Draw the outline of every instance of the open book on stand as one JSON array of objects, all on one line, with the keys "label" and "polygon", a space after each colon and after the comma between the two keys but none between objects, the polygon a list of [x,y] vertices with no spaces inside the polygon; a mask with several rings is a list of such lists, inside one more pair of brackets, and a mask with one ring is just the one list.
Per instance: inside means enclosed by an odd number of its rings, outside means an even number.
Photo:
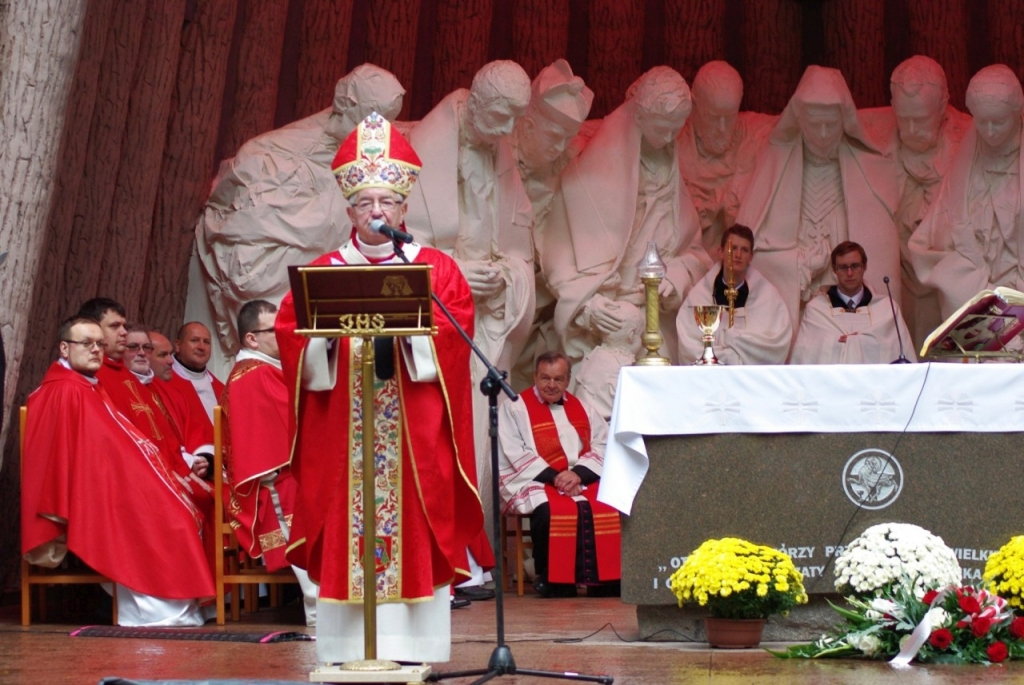
[{"label": "open book on stand", "polygon": [[1024,293],[1005,287],[997,287],[992,290],[983,290],[969,300],[927,337],[922,346],[919,357],[923,360],[980,360],[988,358],[1015,359],[1019,362],[1024,356],[1024,343],[1015,340],[1024,329]]}]

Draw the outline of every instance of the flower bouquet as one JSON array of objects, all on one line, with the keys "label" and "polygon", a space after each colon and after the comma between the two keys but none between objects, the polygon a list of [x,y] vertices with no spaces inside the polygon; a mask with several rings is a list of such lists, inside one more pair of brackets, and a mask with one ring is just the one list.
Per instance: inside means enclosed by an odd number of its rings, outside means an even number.
[{"label": "flower bouquet", "polygon": [[984,570],[983,579],[991,590],[1006,598],[1009,606],[1019,610],[1024,610],[1024,536],[1015,536],[995,553],[989,557]]},{"label": "flower bouquet", "polygon": [[695,603],[708,608],[712,617],[738,619],[765,619],[774,614],[785,614],[796,605],[808,602],[802,575],[794,566],[789,556],[775,549],[735,538],[708,539],[701,544],[671,576],[669,586],[677,598],[680,607],[687,603]]},{"label": "flower bouquet", "polygon": [[1015,617],[1004,599],[983,589],[967,586],[957,586],[939,590],[929,590],[919,599],[914,592],[915,583],[906,578],[880,591],[874,599],[847,597],[849,608],[834,607],[846,621],[837,632],[806,645],[796,645],[783,652],[772,652],[777,656],[788,658],[807,658],[864,656],[891,659],[895,665],[907,665],[913,660],[925,663],[986,664],[1024,657],[1024,617]]},{"label": "flower bouquet", "polygon": [[896,523],[886,523],[870,527],[846,547],[835,562],[835,588],[842,594],[862,597],[880,593],[908,579],[913,582],[916,596],[921,598],[927,590],[959,584],[961,576],[961,569],[954,553],[939,537],[916,525]]}]

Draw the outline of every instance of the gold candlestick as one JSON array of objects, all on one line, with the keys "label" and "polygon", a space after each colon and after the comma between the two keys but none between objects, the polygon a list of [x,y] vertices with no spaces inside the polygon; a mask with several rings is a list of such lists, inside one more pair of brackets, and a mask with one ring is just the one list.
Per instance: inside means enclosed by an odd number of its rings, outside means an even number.
[{"label": "gold candlestick", "polygon": [[660,349],[663,343],[663,337],[660,332],[660,319],[659,286],[666,273],[666,267],[660,256],[655,241],[650,241],[646,251],[638,266],[638,274],[645,287],[645,331],[641,337],[641,341],[646,351],[644,355],[635,361],[633,365],[666,366],[671,364],[670,360],[660,355]]}]

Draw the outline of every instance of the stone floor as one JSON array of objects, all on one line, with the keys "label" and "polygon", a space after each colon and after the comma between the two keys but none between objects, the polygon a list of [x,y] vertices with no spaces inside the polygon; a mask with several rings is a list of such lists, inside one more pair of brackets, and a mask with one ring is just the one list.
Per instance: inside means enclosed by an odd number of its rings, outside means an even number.
[{"label": "stone floor", "polygon": [[[1024,683],[1024,662],[990,667],[916,666],[897,672],[884,663],[854,660],[782,661],[759,649],[731,651],[710,650],[705,643],[640,641],[634,608],[615,599],[582,598],[545,600],[529,594],[506,597],[506,641],[519,668],[612,675],[617,684],[679,683],[752,684],[874,684],[941,685],[948,683]],[[18,605],[0,607],[0,685],[53,685],[97,683],[104,676],[118,676],[135,680],[270,680],[304,682],[315,665],[315,646],[310,641],[263,645],[242,643],[68,637],[69,630],[93,622],[57,602],[51,601],[50,622],[22,629]],[[486,601],[453,612],[452,661],[433,667],[442,672],[485,667],[495,645],[495,601]],[[306,631],[298,604],[276,609],[263,609],[221,629],[249,632],[281,630]],[[491,682],[513,684],[555,681],[518,675],[498,678]],[[664,633],[660,636],[682,640],[683,636]],[[448,681],[468,684],[470,678]]]}]

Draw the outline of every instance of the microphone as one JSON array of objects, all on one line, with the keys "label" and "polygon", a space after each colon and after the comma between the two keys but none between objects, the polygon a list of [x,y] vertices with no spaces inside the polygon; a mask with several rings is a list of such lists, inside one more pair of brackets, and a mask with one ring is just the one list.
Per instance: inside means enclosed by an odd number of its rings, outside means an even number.
[{"label": "microphone", "polygon": [[884,276],[883,280],[886,287],[890,303],[894,324],[896,331],[899,347],[899,357],[891,363],[894,364],[899,364],[912,363],[905,357],[903,344],[900,331],[898,318],[896,314],[894,302],[891,295],[891,290],[889,285],[890,281],[889,276]]},{"label": "microphone", "polygon": [[398,242],[409,243],[413,243],[413,236],[408,233],[387,225],[382,219],[375,219],[370,222],[369,226],[372,231],[386,236],[392,240]]}]

